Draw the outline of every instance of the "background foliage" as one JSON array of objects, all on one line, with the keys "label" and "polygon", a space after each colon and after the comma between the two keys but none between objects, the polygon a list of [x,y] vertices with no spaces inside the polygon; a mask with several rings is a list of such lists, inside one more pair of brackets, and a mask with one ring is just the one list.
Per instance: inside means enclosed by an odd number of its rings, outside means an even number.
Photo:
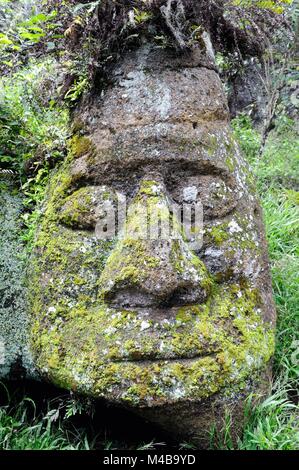
[{"label": "background foliage", "polygon": [[[245,155],[253,169],[264,210],[278,316],[277,343],[274,365],[275,377],[272,396],[255,409],[248,403],[246,429],[238,444],[239,449],[299,449],[298,381],[299,377],[299,296],[298,292],[299,274],[299,203],[298,104],[296,84],[299,79],[294,47],[299,45],[291,30],[298,30],[299,2],[246,0],[214,1],[173,1],[173,7],[183,4],[184,9],[183,20],[178,19],[176,25],[179,41],[170,27],[171,18],[161,18],[160,6],[167,1],[68,1],[0,0],[0,68],[2,75],[0,82],[0,170],[13,172],[17,189],[23,196],[24,205],[22,238],[29,250],[40,211],[40,204],[51,171],[65,157],[69,133],[69,118],[76,103],[94,87],[103,87],[111,63],[128,47],[136,47],[142,35],[149,36],[161,47],[187,48],[191,41],[200,40],[201,27],[210,31],[217,53],[217,60],[228,94],[235,78],[245,74],[252,61],[256,61],[265,99],[263,120],[254,120],[253,105],[241,110],[233,121],[233,128]],[[72,396],[36,403],[26,395],[21,397],[8,396],[0,410],[0,449],[66,449],[131,447],[133,443],[106,441],[103,436],[96,437],[100,416],[93,418],[93,404]],[[232,448],[229,416],[220,436],[211,431],[211,447]],[[95,429],[89,434],[86,427],[72,426],[73,415],[84,415]],[[134,445],[140,448],[154,448],[161,444],[151,441]],[[5,188],[5,178],[1,177],[0,190]],[[193,447],[188,443],[183,443],[184,448]]]}]

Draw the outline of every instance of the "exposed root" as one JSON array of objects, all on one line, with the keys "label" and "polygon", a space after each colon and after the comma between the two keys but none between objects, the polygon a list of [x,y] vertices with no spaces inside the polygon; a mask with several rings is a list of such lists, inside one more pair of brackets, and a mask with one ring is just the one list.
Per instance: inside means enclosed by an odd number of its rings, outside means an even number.
[{"label": "exposed root", "polygon": [[187,47],[186,39],[183,32],[186,23],[186,19],[184,6],[181,0],[168,0],[166,5],[161,6],[160,9],[161,12],[169,29],[173,35],[177,43],[181,49],[186,49]]}]

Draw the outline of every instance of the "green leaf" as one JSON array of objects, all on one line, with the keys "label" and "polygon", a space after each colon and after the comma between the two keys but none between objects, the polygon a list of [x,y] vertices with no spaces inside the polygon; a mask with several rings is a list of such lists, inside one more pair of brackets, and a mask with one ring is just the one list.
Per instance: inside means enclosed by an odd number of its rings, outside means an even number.
[{"label": "green leaf", "polygon": [[30,26],[29,24],[28,29],[30,31],[36,32],[43,33],[43,29],[38,26]]},{"label": "green leaf", "polygon": [[9,162],[13,159],[12,158],[11,156],[4,155],[0,155],[0,162],[4,163]]},{"label": "green leaf", "polygon": [[20,33],[20,35],[21,38],[26,40],[26,39],[31,41],[34,42],[38,42],[41,38],[45,36],[45,33],[33,33],[27,32],[24,32]]},{"label": "green leaf", "polygon": [[49,17],[46,15],[42,13],[35,15],[30,18],[28,22],[29,23],[36,23],[43,22],[47,21]]},{"label": "green leaf", "polygon": [[13,41],[12,41],[7,37],[8,36],[2,33],[0,33],[0,45],[9,45],[13,44]]},{"label": "green leaf", "polygon": [[13,67],[13,62],[11,61],[4,61],[6,60],[2,61],[2,63],[8,67]]}]

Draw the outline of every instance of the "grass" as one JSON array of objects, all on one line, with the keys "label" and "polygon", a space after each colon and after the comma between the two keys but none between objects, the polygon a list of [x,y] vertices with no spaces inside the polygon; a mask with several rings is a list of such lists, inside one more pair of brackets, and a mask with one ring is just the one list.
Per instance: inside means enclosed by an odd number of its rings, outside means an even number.
[{"label": "grass", "polygon": [[90,444],[85,432],[68,426],[67,420],[62,419],[58,409],[48,407],[47,413],[37,415],[35,402],[30,398],[24,397],[21,401],[14,406],[7,405],[0,408],[0,450],[90,450]]},{"label": "grass", "polygon": [[[119,449],[136,450],[150,450],[164,447],[165,443],[155,437],[160,433],[155,429],[148,429],[140,418],[133,416],[124,410],[104,407],[101,403],[63,391],[59,396],[56,388],[42,384],[30,384],[26,382],[17,386],[13,384],[7,385],[0,383],[0,392],[1,402],[7,402],[0,407],[0,450],[91,450],[95,449],[104,450],[115,450]],[[129,419],[133,433],[127,426]],[[137,436],[133,429],[139,429]]]},{"label": "grass", "polygon": [[250,450],[294,450],[298,449],[299,443],[299,411],[297,406],[288,399],[288,390],[285,384],[277,384],[273,394],[260,405],[256,408],[248,411],[248,422],[242,439],[239,443],[239,449]]},{"label": "grass", "polygon": [[[298,140],[295,123],[287,118],[279,118],[275,129],[270,136],[262,157],[258,156],[260,139],[258,132],[254,130],[248,117],[241,115],[233,121],[235,133],[254,172],[264,211],[273,281],[274,293],[278,316],[276,350],[274,361],[275,382],[272,395],[256,407],[252,407],[249,399],[246,411],[246,424],[243,436],[235,447],[231,438],[231,420],[228,416],[221,434],[213,437],[211,447],[230,450],[234,448],[252,450],[262,449],[281,450],[292,450],[299,449],[299,417],[298,394],[299,364],[299,239],[299,167]],[[54,406],[52,402],[48,402],[47,408],[37,413],[34,402],[27,397],[13,405],[9,404],[0,408],[0,449],[91,449],[95,447],[110,450],[118,448],[128,448],[128,443],[123,443],[113,440],[97,442],[97,438],[87,433],[85,428],[77,427],[71,424],[72,415],[87,412],[75,401],[68,401],[62,405]],[[163,444],[150,441],[135,446],[140,450],[155,449]],[[192,444],[182,443],[180,448],[193,449]]]},{"label": "grass", "polygon": [[242,438],[237,445],[239,449],[299,450],[299,418],[298,395],[299,363],[299,218],[299,143],[295,122],[283,116],[277,120],[275,129],[270,136],[262,156],[258,157],[259,135],[252,127],[249,119],[241,115],[233,124],[244,153],[253,168],[264,212],[272,274],[274,294],[277,308],[278,321],[277,325],[276,350],[274,360],[274,372],[275,382],[272,396],[255,408],[249,406],[247,412],[247,424]]},{"label": "grass", "polygon": [[246,424],[242,438],[235,444],[231,434],[232,420],[231,416],[227,416],[222,430],[217,434],[214,429],[211,435],[211,448],[223,450],[297,450],[299,441],[299,430],[298,426],[299,418],[298,406],[289,399],[287,385],[277,382],[273,388],[273,394],[258,406],[252,406],[251,399],[248,400],[245,412]]}]

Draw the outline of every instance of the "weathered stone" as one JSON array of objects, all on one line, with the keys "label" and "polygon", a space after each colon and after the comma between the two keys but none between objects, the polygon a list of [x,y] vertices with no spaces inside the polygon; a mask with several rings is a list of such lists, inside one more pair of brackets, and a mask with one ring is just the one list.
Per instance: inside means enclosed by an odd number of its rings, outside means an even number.
[{"label": "weathered stone", "polygon": [[[43,216],[37,235],[30,280],[31,347],[35,365],[41,376],[59,386],[124,406],[157,423],[178,437],[189,438],[206,448],[209,431],[214,424],[220,429],[226,412],[232,412],[235,432],[241,427],[244,402],[249,393],[264,394],[269,384],[270,362],[274,347],[275,312],[273,303],[262,217],[249,172],[230,130],[227,102],[215,67],[194,49],[193,53],[175,57],[148,45],[127,54],[112,72],[112,83],[101,96],[94,95],[91,102],[79,111],[85,134],[74,136],[68,158],[52,178],[45,203]],[[171,212],[171,203],[192,203],[202,201],[204,218],[203,246],[192,250],[176,214]],[[97,237],[95,231],[98,220],[105,217],[105,202],[115,206],[119,193],[128,200],[127,231],[124,236],[107,240]],[[155,240],[131,235],[139,229],[140,205],[146,206],[150,229],[157,230],[158,222],[151,214],[159,207],[161,220],[172,219],[174,238]]]}]

